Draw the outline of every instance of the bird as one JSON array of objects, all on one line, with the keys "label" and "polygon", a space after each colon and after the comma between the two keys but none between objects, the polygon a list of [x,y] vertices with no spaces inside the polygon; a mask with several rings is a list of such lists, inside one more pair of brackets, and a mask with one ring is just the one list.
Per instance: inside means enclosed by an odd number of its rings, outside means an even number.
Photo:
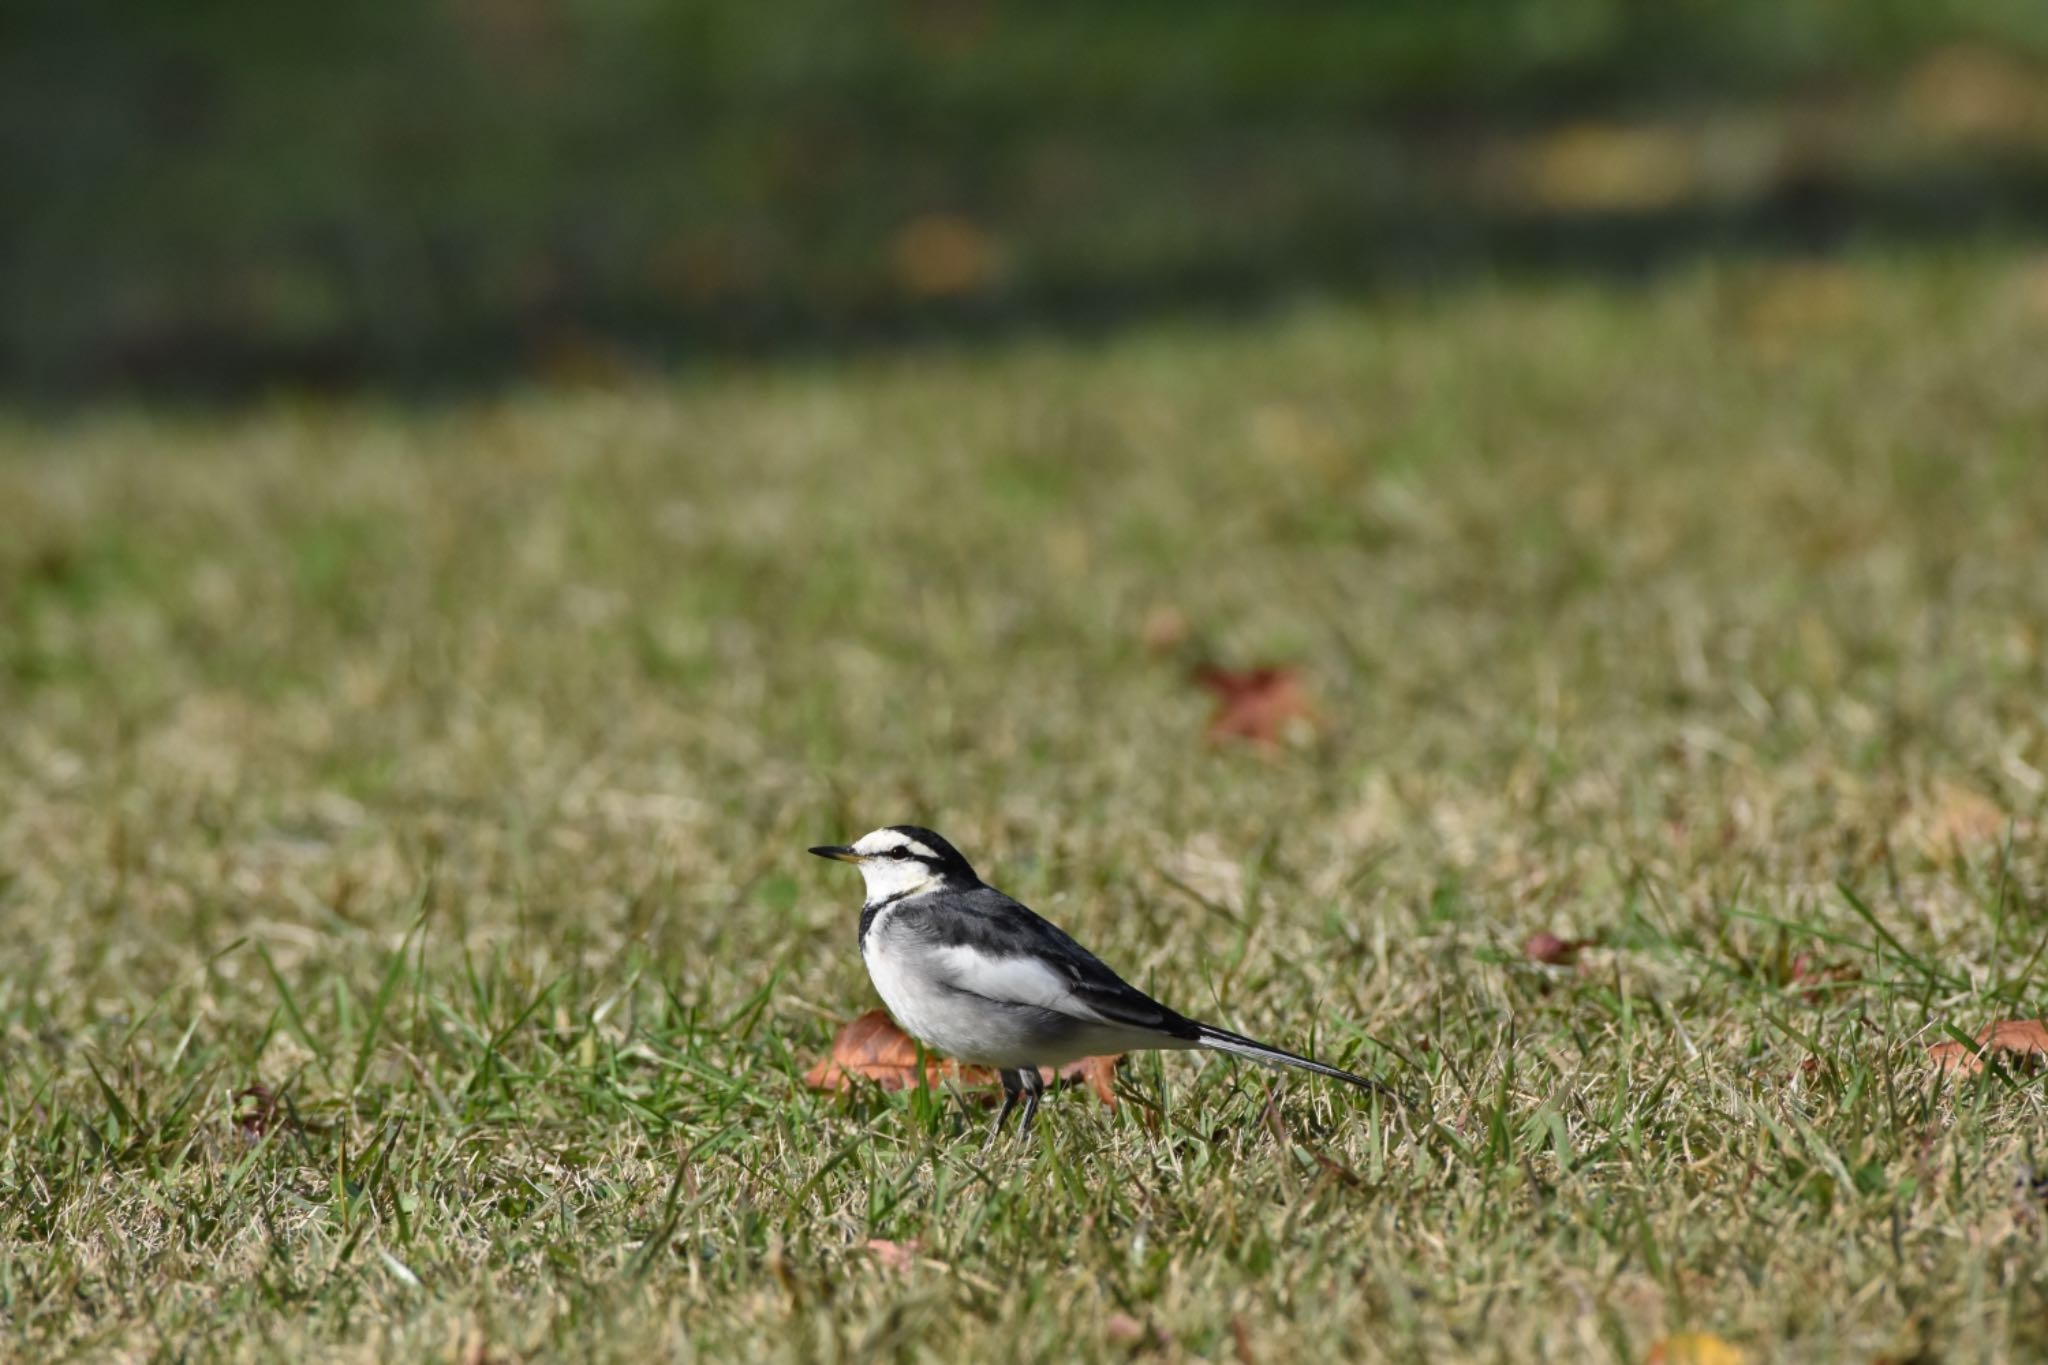
[{"label": "bird", "polygon": [[1014,1108],[1024,1104],[1017,1135],[1029,1135],[1045,1085],[1040,1067],[1056,1067],[1080,1058],[1148,1049],[1219,1051],[1272,1067],[1296,1067],[1392,1098],[1385,1084],[1180,1014],[1132,986],[1060,928],[983,880],[952,843],[928,828],[906,824],[878,828],[850,844],[811,846],[810,854],[859,866],[866,892],[859,923],[859,947],[872,982],[900,1028],[938,1053],[997,1070],[1005,1096],[983,1147],[993,1144]]}]

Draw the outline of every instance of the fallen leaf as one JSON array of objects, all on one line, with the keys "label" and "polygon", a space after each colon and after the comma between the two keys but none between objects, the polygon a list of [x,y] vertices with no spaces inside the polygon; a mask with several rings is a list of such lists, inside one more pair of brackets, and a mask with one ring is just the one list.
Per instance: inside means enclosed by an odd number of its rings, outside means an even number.
[{"label": "fallen leaf", "polygon": [[1698,1332],[1674,1334],[1654,1342],[1646,1356],[1647,1365],[1741,1365],[1745,1358],[1742,1351],[1712,1333]]},{"label": "fallen leaf", "polygon": [[1087,1057],[1059,1069],[1058,1078],[1071,1082],[1085,1082],[1104,1105],[1112,1109],[1117,1106],[1113,1086],[1115,1070],[1121,1059],[1119,1055]]},{"label": "fallen leaf", "polygon": [[1594,939],[1565,939],[1546,931],[1539,931],[1526,938],[1522,946],[1524,958],[1541,964],[1559,966],[1574,963],[1581,950],[1596,943]]},{"label": "fallen leaf", "polygon": [[[884,1009],[872,1009],[841,1027],[835,1037],[831,1053],[816,1064],[805,1076],[805,1084],[815,1090],[842,1092],[851,1089],[857,1079],[871,1080],[887,1091],[903,1090],[917,1084],[918,1048],[914,1041],[897,1027]],[[994,1084],[995,1073],[984,1068],[968,1067],[927,1053],[924,1060],[926,1085],[934,1087],[949,1076],[966,1085]]]},{"label": "fallen leaf", "polygon": [[[840,1027],[829,1055],[821,1059],[805,1074],[804,1083],[811,1089],[830,1092],[847,1092],[860,1080],[872,1081],[887,1091],[899,1091],[918,1084],[918,1048],[914,1040],[897,1027],[885,1009],[873,1009]],[[1113,1075],[1122,1055],[1086,1057],[1056,1069],[1041,1068],[1041,1075],[1048,1085],[1086,1083],[1104,1104],[1114,1109]],[[925,1084],[933,1089],[948,1078],[964,1088],[995,1088],[1000,1077],[991,1069],[925,1054]]]},{"label": "fallen leaf", "polygon": [[922,1248],[921,1241],[914,1239],[899,1242],[886,1239],[870,1239],[863,1243],[864,1249],[874,1256],[877,1262],[889,1271],[903,1272],[910,1270]]},{"label": "fallen leaf", "polygon": [[1194,669],[1193,680],[1216,695],[1218,702],[1204,732],[1211,741],[1237,737],[1270,749],[1284,740],[1298,740],[1314,736],[1319,720],[1294,667],[1261,666],[1246,670],[1230,670],[1206,664]]},{"label": "fallen leaf", "polygon": [[2048,1020],[2007,1020],[1988,1025],[1976,1035],[1976,1052],[1956,1040],[1933,1044],[1929,1049],[1929,1056],[1941,1069],[1966,1075],[1980,1072],[1984,1066],[1983,1054],[2002,1052],[2015,1054],[2031,1065],[2037,1062],[2041,1054],[2048,1053]]}]

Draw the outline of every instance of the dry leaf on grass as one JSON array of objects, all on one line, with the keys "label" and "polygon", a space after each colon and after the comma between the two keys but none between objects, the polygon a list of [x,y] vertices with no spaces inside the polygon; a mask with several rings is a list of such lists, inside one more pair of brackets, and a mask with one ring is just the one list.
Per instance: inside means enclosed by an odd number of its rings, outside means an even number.
[{"label": "dry leaf on grass", "polygon": [[886,1269],[898,1272],[907,1271],[913,1267],[922,1245],[919,1240],[895,1241],[884,1239],[870,1239],[863,1243],[863,1248],[875,1257],[877,1262]]},{"label": "dry leaf on grass", "polygon": [[1594,939],[1565,939],[1546,931],[1540,931],[1529,936],[1522,945],[1523,956],[1531,961],[1547,965],[1568,965],[1574,962],[1581,950],[1594,944]]},{"label": "dry leaf on grass", "polygon": [[[915,1042],[898,1028],[884,1009],[871,1010],[842,1026],[835,1037],[831,1052],[806,1073],[805,1084],[815,1090],[842,1092],[851,1089],[857,1079],[871,1080],[889,1092],[905,1089],[917,1084],[918,1050]],[[926,1084],[935,1088],[946,1076],[954,1078],[964,1085],[994,1084],[996,1076],[986,1068],[962,1067],[959,1063],[927,1054],[924,1059]]]},{"label": "dry leaf on grass", "polygon": [[1654,1342],[1646,1356],[1647,1365],[1741,1365],[1745,1358],[1742,1351],[1712,1333],[1696,1332],[1674,1334]]},{"label": "dry leaf on grass", "polygon": [[[845,1093],[859,1080],[870,1080],[889,1092],[917,1085],[918,1051],[916,1043],[898,1028],[885,1010],[875,1008],[840,1027],[829,1055],[819,1060],[803,1077],[810,1089]],[[1113,1077],[1120,1055],[1082,1058],[1057,1069],[1040,1069],[1047,1084],[1085,1083],[1104,1104],[1114,1109]],[[925,1085],[934,1088],[949,1078],[966,1088],[993,1088],[999,1083],[996,1073],[989,1068],[965,1065],[928,1054],[925,1058]]]},{"label": "dry leaf on grass", "polygon": [[1239,738],[1270,749],[1285,740],[1311,739],[1319,727],[1318,717],[1295,668],[1263,666],[1245,670],[1231,670],[1206,664],[1194,669],[1193,680],[1216,695],[1217,703],[1204,732],[1211,741]]},{"label": "dry leaf on grass", "polygon": [[1994,1023],[1979,1031],[1976,1036],[1977,1052],[1956,1041],[1936,1043],[1929,1048],[1929,1059],[1944,1070],[1967,1075],[1982,1071],[1985,1056],[1995,1051],[2015,1054],[2027,1065],[2037,1062],[2041,1054],[2048,1053],[2048,1020],[2008,1020]]},{"label": "dry leaf on grass", "polygon": [[1120,1054],[1115,1056],[1096,1056],[1084,1058],[1058,1069],[1057,1073],[1047,1073],[1048,1081],[1062,1080],[1072,1083],[1086,1083],[1090,1089],[1105,1106],[1115,1109],[1116,1103],[1113,1087],[1114,1073],[1121,1059]]}]

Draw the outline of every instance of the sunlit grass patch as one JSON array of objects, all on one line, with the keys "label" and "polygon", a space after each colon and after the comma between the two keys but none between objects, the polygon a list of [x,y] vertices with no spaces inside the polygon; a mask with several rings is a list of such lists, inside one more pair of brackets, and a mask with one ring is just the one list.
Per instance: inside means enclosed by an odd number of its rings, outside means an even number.
[{"label": "sunlit grass patch", "polygon": [[[434,411],[282,403],[236,415],[13,419],[0,446],[0,1116],[0,1305],[21,1354],[874,1356],[1639,1357],[1673,1332],[1709,1332],[1762,1358],[2028,1357],[2042,1350],[2041,1079],[2010,1055],[1963,1079],[1930,1064],[1928,1047],[2042,1013],[2048,524],[2041,316],[2016,256],[1829,265],[1826,308],[1798,272],[1731,265],[1629,291],[1530,283],[1218,329],[707,377]],[[1091,943],[1137,983],[1204,1017],[1390,1077],[1408,1108],[1207,1058],[1133,1058],[1110,1109],[1081,1093],[1048,1101],[1037,1148],[979,1151],[983,1112],[947,1091],[819,1096],[800,1083],[841,1021],[869,1007],[850,888],[807,867],[803,847],[909,818],[942,827],[991,878]],[[1317,720],[1274,746],[1207,740],[1195,662],[1298,668]],[[1557,964],[1524,953],[1537,932],[1578,945]]]}]

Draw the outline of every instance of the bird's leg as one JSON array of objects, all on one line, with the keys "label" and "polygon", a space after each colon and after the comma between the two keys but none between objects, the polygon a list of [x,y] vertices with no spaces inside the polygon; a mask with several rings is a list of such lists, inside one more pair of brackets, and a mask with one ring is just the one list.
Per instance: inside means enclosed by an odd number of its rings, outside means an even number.
[{"label": "bird's leg", "polygon": [[1020,1139],[1027,1137],[1031,1132],[1040,1100],[1044,1090],[1044,1082],[1042,1074],[1036,1066],[1026,1066],[1017,1071],[1024,1095],[1024,1109],[1018,1132]]},{"label": "bird's leg", "polygon": [[984,1152],[993,1145],[1002,1128],[1003,1124],[1017,1104],[1024,1091],[1024,1085],[1016,1069],[1002,1069],[998,1073],[1004,1092],[1003,1102],[996,1116],[983,1145]]}]

